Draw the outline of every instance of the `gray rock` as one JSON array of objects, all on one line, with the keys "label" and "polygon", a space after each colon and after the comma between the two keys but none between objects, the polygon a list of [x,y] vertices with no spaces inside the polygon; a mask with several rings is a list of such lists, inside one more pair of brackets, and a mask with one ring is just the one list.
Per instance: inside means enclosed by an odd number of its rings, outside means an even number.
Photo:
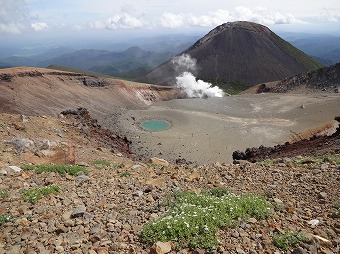
[{"label": "gray rock", "polygon": [[30,118],[25,115],[21,114],[23,115],[20,115],[20,118],[23,123],[24,123],[28,122]]},{"label": "gray rock", "polygon": [[322,171],[319,169],[314,168],[313,170],[312,168],[312,173],[315,174],[320,174]]},{"label": "gray rock", "polygon": [[240,235],[238,231],[234,230],[231,232],[231,235],[236,238],[238,238]]},{"label": "gray rock", "polygon": [[295,248],[292,252],[292,254],[307,254],[307,251],[301,247],[299,247]]},{"label": "gray rock", "polygon": [[9,169],[13,171],[18,172],[22,171],[23,170],[19,167],[15,166],[8,166],[8,170]]},{"label": "gray rock", "polygon": [[83,216],[86,211],[86,207],[84,206],[79,206],[73,210],[70,216],[71,220],[73,218],[83,217]]},{"label": "gray rock", "polygon": [[90,230],[90,234],[96,234],[100,232],[101,226],[99,223],[95,224]]},{"label": "gray rock", "polygon": [[35,150],[35,146],[34,141],[31,140],[26,138],[21,138],[23,139],[18,138],[17,139],[13,139],[9,141],[5,141],[5,143],[10,144],[16,145],[15,146],[16,148],[19,153],[31,152]]},{"label": "gray rock", "polygon": [[0,169],[0,175],[6,175],[9,173],[4,169]]},{"label": "gray rock", "polygon": [[145,192],[141,191],[135,191],[137,192],[133,193],[134,196],[138,196],[139,197],[143,196],[143,193]]},{"label": "gray rock", "polygon": [[91,178],[89,176],[82,174],[77,176],[76,177],[75,179],[79,181],[87,181]]},{"label": "gray rock", "polygon": [[238,247],[236,247],[236,252],[239,254],[245,254],[246,253],[242,248]]},{"label": "gray rock", "polygon": [[327,193],[325,192],[321,192],[318,194],[318,198],[321,199],[326,199],[327,197]]},{"label": "gray rock", "polygon": [[36,148],[36,150],[47,150],[49,149],[51,145],[50,146],[50,141],[47,139],[41,138],[37,138],[39,139],[34,139],[34,144]]},{"label": "gray rock", "polygon": [[65,221],[69,220],[73,211],[71,210],[67,210],[69,211],[64,212],[62,216],[63,220]]},{"label": "gray rock", "polygon": [[256,218],[250,218],[248,219],[248,223],[249,223],[253,224],[257,222]]},{"label": "gray rock", "polygon": [[130,168],[133,169],[137,169],[143,167],[141,165],[137,164],[135,165],[134,165]]},{"label": "gray rock", "polygon": [[327,164],[321,164],[320,167],[321,170],[325,170],[329,168],[329,165]]},{"label": "gray rock", "polygon": [[11,248],[5,253],[10,254],[15,254],[20,253],[21,246],[19,245],[15,245],[11,246]]},{"label": "gray rock", "polygon": [[276,204],[280,206],[284,205],[283,204],[283,201],[278,198],[275,198],[273,199]]},{"label": "gray rock", "polygon": [[317,219],[312,219],[314,220],[310,220],[307,224],[311,226],[310,227],[314,228],[321,222]]}]

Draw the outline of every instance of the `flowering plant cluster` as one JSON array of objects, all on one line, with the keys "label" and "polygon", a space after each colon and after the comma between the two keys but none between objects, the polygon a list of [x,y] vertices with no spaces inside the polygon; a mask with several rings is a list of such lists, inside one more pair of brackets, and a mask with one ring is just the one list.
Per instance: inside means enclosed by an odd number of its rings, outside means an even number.
[{"label": "flowering plant cluster", "polygon": [[204,191],[199,194],[192,192],[174,192],[174,197],[169,203],[168,209],[166,213],[158,218],[145,224],[141,233],[141,238],[146,242],[152,244],[158,241],[169,241],[178,242],[177,247],[183,247],[213,249],[217,247],[218,241],[216,234],[217,230],[223,226],[236,226],[236,218],[246,219],[252,217],[259,219],[263,219],[270,215],[270,203],[263,198],[251,194],[237,195],[230,193],[225,189],[220,188]]}]

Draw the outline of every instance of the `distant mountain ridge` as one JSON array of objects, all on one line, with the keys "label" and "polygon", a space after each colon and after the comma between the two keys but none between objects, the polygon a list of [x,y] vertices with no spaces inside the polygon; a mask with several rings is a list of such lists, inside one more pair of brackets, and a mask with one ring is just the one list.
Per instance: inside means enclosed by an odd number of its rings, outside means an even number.
[{"label": "distant mountain ridge", "polygon": [[326,65],[331,65],[340,62],[340,37],[324,35],[324,36],[320,35],[318,36],[314,35],[314,36],[310,35],[310,36],[303,38],[293,39],[289,42],[296,47],[302,50],[309,55],[312,56],[320,62]]},{"label": "distant mountain ridge", "polygon": [[40,60],[40,57],[20,57],[14,56],[3,59],[3,65],[7,67],[14,66],[23,66],[46,67],[52,65],[56,65],[96,72],[102,73],[107,75],[133,79],[134,78],[151,70],[160,64],[172,57],[175,53],[167,52],[161,52],[147,51],[135,46],[133,46],[121,52],[114,52],[106,50],[86,49],[66,53],[60,56],[51,58],[46,60]]},{"label": "distant mountain ridge", "polygon": [[[247,87],[258,83],[284,79],[284,78],[308,71],[320,68],[322,65],[278,36],[265,26],[250,22],[241,21],[222,24],[211,31],[182,53],[188,54],[197,60],[198,69],[196,74],[197,78],[212,82],[222,87],[229,87],[236,84]],[[140,81],[151,83],[166,85],[173,85],[178,74],[174,69],[172,62],[169,60],[146,75],[140,78]]]},{"label": "distant mountain ridge", "polygon": [[163,62],[172,57],[173,53],[161,53],[143,50],[135,45],[122,52],[113,52],[105,50],[97,50],[91,49],[81,50],[52,59],[47,60],[39,63],[40,66],[59,65],[74,68],[97,72],[109,75],[129,78],[133,78],[153,68]]}]

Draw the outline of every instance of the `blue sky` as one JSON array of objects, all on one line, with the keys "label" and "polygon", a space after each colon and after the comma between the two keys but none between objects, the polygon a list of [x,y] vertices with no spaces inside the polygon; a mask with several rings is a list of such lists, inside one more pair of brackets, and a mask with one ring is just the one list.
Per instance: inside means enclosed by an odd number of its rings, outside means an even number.
[{"label": "blue sky", "polygon": [[268,26],[274,30],[294,31],[312,33],[327,33],[340,36],[340,0],[265,0],[255,1],[233,0],[198,0],[194,1],[182,0],[140,0],[136,1],[120,0],[9,0],[0,0],[0,37],[13,36],[20,38],[46,36],[70,36],[80,34],[110,35],[119,34],[149,33],[187,31],[208,31],[225,22],[240,20],[248,20]]}]

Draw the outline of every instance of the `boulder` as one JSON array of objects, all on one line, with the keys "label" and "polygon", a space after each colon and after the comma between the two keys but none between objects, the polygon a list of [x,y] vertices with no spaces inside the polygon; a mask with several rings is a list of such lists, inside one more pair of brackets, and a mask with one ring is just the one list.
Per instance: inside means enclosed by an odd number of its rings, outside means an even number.
[{"label": "boulder", "polygon": [[150,158],[149,163],[160,165],[166,166],[170,165],[168,164],[170,163],[165,160],[160,158],[155,157],[151,157],[153,158]]},{"label": "boulder", "polygon": [[156,242],[152,247],[150,251],[150,254],[165,254],[171,252],[172,248],[170,243],[168,242]]}]

